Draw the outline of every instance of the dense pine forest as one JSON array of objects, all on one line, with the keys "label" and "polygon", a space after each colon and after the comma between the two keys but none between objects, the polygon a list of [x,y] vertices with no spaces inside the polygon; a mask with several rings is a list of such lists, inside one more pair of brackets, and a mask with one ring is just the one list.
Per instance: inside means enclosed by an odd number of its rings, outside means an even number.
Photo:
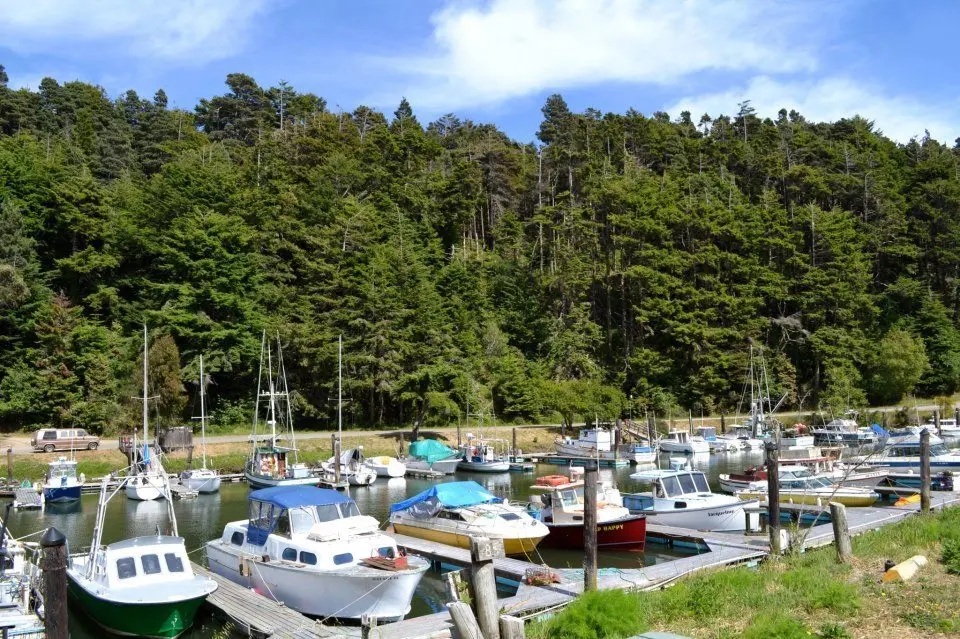
[{"label": "dense pine forest", "polygon": [[827,410],[898,401],[905,393],[950,394],[960,388],[960,148],[925,137],[896,144],[863,116],[822,124],[784,110],[774,119],[759,118],[749,103],[731,106],[731,114],[572,112],[559,94],[546,100],[536,142],[513,141],[494,126],[448,116],[421,123],[405,99],[388,115],[363,106],[347,113],[285,83],[266,89],[244,73],[227,76],[226,91],[187,110],[172,108],[162,89],[148,99],[130,91],[115,99],[96,85],[43,79],[38,91],[10,89],[0,66],[0,425],[7,430],[47,424],[113,432],[136,422],[137,365],[143,322],[150,326],[152,376],[157,412],[170,424],[194,415],[198,355],[204,353],[215,423],[249,422],[263,331],[280,339],[299,424],[329,427],[335,415],[338,334],[343,334],[347,422],[362,426],[454,423],[469,410],[512,421],[596,415],[602,418],[652,410],[695,415],[738,410],[752,347],[764,355],[774,398],[787,394],[785,406]]}]

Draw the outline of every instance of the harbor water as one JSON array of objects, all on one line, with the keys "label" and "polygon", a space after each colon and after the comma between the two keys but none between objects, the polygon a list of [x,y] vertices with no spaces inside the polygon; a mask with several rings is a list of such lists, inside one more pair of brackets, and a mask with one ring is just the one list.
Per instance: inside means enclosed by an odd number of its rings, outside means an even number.
[{"label": "harbor water", "polygon": [[[226,522],[246,519],[248,487],[245,483],[224,483],[219,493],[174,502],[179,530],[194,561],[204,564],[203,543],[220,536]],[[66,535],[71,553],[83,552],[89,548],[96,512],[97,494],[85,494],[79,503],[48,505],[45,511],[12,511],[8,523],[13,536],[22,537],[35,533],[34,540],[49,526],[54,526]],[[168,525],[166,504],[161,501],[137,502],[119,494],[109,504],[102,541],[109,543],[130,537],[166,532]],[[369,487],[351,487],[349,491],[363,513],[375,517],[385,524],[391,505],[428,488],[434,481],[414,478],[379,479]],[[459,472],[440,481],[473,480],[499,496],[525,504],[537,476],[568,473],[566,467],[538,464],[535,472],[486,474]],[[763,463],[763,451],[716,454],[692,457],[694,467],[706,472],[714,491],[719,490],[718,474],[734,472]],[[649,543],[644,552],[600,552],[599,559],[600,568],[636,568],[668,561],[683,555],[664,546]],[[429,571],[418,588],[410,615],[417,616],[442,610],[445,602],[444,587],[439,574]],[[541,549],[528,559],[535,563],[546,563],[554,568],[582,568],[582,551]],[[231,636],[229,626],[205,613],[198,617],[196,626],[182,637],[195,639]],[[600,480],[614,482],[622,492],[633,492],[642,489],[629,476],[637,467],[601,468]],[[102,637],[104,632],[83,616],[71,612],[71,637],[78,639]],[[669,467],[669,456],[663,455],[660,461],[662,467]]]}]

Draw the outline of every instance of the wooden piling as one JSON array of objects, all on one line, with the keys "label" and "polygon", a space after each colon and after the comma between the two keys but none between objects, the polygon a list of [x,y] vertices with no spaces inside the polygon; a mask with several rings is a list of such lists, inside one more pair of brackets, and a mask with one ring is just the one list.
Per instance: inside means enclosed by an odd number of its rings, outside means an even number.
[{"label": "wooden piling", "polygon": [[487,639],[500,639],[498,618],[499,614],[499,606],[497,601],[494,559],[505,557],[503,540],[484,537],[471,537],[471,579],[473,588],[477,621],[483,637]]},{"label": "wooden piling", "polygon": [[194,448],[193,445],[187,446],[186,466],[188,469],[192,469],[193,453]]},{"label": "wooden piling", "polygon": [[513,426],[512,431],[512,440],[511,461],[517,462],[521,460],[516,459],[517,453],[517,428]]},{"label": "wooden piling", "polygon": [[339,486],[341,482],[341,466],[340,462],[341,458],[341,443],[339,437],[333,433],[334,472],[335,485]]},{"label": "wooden piling", "polygon": [[13,463],[13,449],[8,447],[7,452],[7,477],[8,483],[12,484],[14,480]]},{"label": "wooden piling", "polygon": [[771,553],[772,558],[777,558],[782,551],[781,544],[781,529],[779,497],[779,450],[776,442],[768,441],[765,446],[766,458],[766,467],[768,486],[767,496],[768,500],[768,513]]},{"label": "wooden piling", "polygon": [[47,529],[40,541],[43,550],[41,566],[43,574],[44,619],[47,639],[67,639],[69,635],[68,622],[67,589],[67,565],[66,538],[56,528],[52,527]]},{"label": "wooden piling", "polygon": [[595,591],[597,587],[597,478],[598,470],[596,461],[584,462],[584,509],[583,528],[584,550],[584,591]]},{"label": "wooden piling", "polygon": [[852,559],[852,552],[851,537],[848,526],[847,521],[846,507],[842,504],[830,501],[829,505],[836,549],[837,555],[840,562],[849,564]]},{"label": "wooden piling", "polygon": [[930,493],[931,489],[930,448],[930,433],[928,429],[924,428],[920,434],[920,475],[921,489],[920,493],[921,497],[921,512],[926,513],[930,512],[931,497]]},{"label": "wooden piling", "polygon": [[500,633],[501,639],[525,639],[525,629],[523,619],[508,615],[501,615],[499,624],[500,626]]},{"label": "wooden piling", "polygon": [[960,425],[960,407],[955,407],[954,412],[954,416],[955,424],[956,424]]},{"label": "wooden piling", "polygon": [[937,433],[938,437],[942,437],[942,429],[940,421],[940,413],[939,408],[935,409],[933,414],[934,424],[935,429]]},{"label": "wooden piling", "polygon": [[720,416],[720,430],[721,434],[726,434],[725,414],[722,410]]},{"label": "wooden piling", "polygon": [[457,631],[457,636],[463,639],[484,639],[484,636],[478,624],[475,616],[471,608],[467,603],[461,602],[449,602],[447,607],[454,625]]}]

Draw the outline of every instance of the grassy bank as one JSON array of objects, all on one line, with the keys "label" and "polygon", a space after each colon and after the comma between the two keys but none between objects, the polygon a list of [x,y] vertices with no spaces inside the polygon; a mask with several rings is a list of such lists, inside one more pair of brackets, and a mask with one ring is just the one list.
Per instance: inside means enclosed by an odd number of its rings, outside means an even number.
[{"label": "grassy bank", "polygon": [[[552,619],[529,626],[527,636],[536,639],[594,639],[627,637],[649,629],[668,630],[702,639],[844,639],[917,639],[939,636],[958,636],[960,627],[960,514],[956,507],[934,515],[914,517],[853,539],[855,561],[850,565],[838,564],[832,546],[768,563],[755,570],[742,568],[694,576],[662,591],[648,593],[602,592],[585,596]],[[899,562],[917,554],[927,555],[929,563],[914,580],[904,583],[880,584],[884,560]]]},{"label": "grassy bank", "polygon": [[[102,448],[96,451],[81,451],[77,453],[78,471],[90,479],[102,476],[123,467],[126,463],[124,455],[105,440]],[[397,455],[400,445],[400,433],[369,433],[361,431],[345,431],[343,435],[343,448],[362,446],[366,456],[386,455]],[[208,465],[225,473],[241,472],[251,446],[248,442],[212,444],[208,446]],[[27,453],[14,455],[14,477],[18,480],[24,479],[37,480],[44,476],[48,462],[63,454]],[[552,450],[556,429],[544,427],[531,427],[517,430],[517,445],[521,450],[534,451]],[[331,440],[326,438],[302,439],[297,442],[300,460],[309,464],[326,460],[332,455]],[[178,472],[186,468],[186,452],[178,452],[165,457],[165,467],[171,472]],[[452,447],[456,447],[456,432],[421,430],[421,436],[437,438]],[[511,431],[510,427],[484,428],[484,436],[502,438],[510,445]],[[194,467],[200,464],[200,448],[194,451]]]}]

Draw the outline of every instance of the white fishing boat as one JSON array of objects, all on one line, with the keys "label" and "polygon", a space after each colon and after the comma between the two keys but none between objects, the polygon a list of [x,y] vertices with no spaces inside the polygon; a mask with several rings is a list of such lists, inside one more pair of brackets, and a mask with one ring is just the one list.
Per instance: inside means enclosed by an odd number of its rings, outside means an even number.
[{"label": "white fishing boat", "polygon": [[409,470],[428,470],[448,475],[455,473],[461,457],[457,451],[436,440],[430,439],[423,439],[411,443],[409,447],[409,453],[402,461]]},{"label": "white fishing boat", "polygon": [[554,445],[558,456],[564,456],[595,459],[602,461],[626,460],[636,464],[652,463],[656,458],[656,449],[653,447],[629,443],[616,445],[614,435],[610,429],[601,427],[579,429],[578,438],[567,437],[557,438]]},{"label": "white fishing boat", "polygon": [[752,429],[747,425],[733,425],[726,433],[717,435],[718,438],[724,439],[736,443],[738,442],[740,450],[761,450],[765,447],[762,439],[753,436]]},{"label": "white fishing boat", "polygon": [[458,470],[465,471],[491,473],[508,472],[510,468],[510,463],[505,452],[498,451],[498,447],[504,449],[506,443],[498,439],[486,439],[481,436],[476,438],[471,434],[467,434],[467,442],[460,447],[461,458],[457,466]]},{"label": "white fishing boat", "polygon": [[701,426],[696,428],[696,435],[691,439],[695,441],[702,441],[706,442],[709,448],[709,452],[715,453],[730,452],[735,452],[741,450],[741,445],[739,440],[733,440],[721,437],[717,435],[715,427]]},{"label": "white fishing boat", "polygon": [[[864,455],[852,456],[847,461],[851,464],[859,464],[864,463],[880,466],[887,466],[897,470],[908,469],[920,469],[920,435],[892,436],[881,449]],[[935,473],[947,471],[954,472],[960,472],[960,452],[953,452],[948,449],[942,439],[931,433],[930,438],[930,469]]]},{"label": "white fishing boat", "polygon": [[939,432],[936,424],[932,419],[923,425],[922,428],[927,428],[933,434],[935,434],[944,440],[956,440],[960,439],[960,428],[955,419],[951,418],[939,419]]},{"label": "white fishing boat", "polygon": [[162,498],[167,480],[167,476],[160,459],[159,453],[151,449],[149,444],[148,419],[149,410],[148,405],[148,336],[146,324],[144,326],[143,363],[142,430],[143,428],[142,442],[138,443],[135,434],[133,440],[133,464],[129,470],[131,474],[124,483],[126,496],[131,499],[142,501],[150,501]]},{"label": "white fishing boat", "polygon": [[667,437],[660,440],[659,445],[660,450],[664,452],[673,453],[693,454],[710,453],[709,443],[701,439],[697,439],[691,438],[688,432],[676,430],[668,433]]},{"label": "white fishing boat", "polygon": [[[216,581],[193,574],[183,538],[178,536],[177,523],[167,479],[165,474],[161,492],[167,500],[170,535],[162,535],[159,528],[156,535],[146,535],[123,540],[105,546],[101,545],[107,504],[120,488],[111,491],[108,476],[103,479],[90,552],[70,556],[67,569],[69,593],[78,607],[100,626],[117,635],[170,638],[177,637],[192,626],[196,613],[207,597],[217,589]],[[121,480],[124,485],[135,478],[127,477]]]},{"label": "white fishing boat", "polygon": [[[647,470],[630,475],[631,479],[653,485],[651,492],[622,494],[623,503],[632,513],[646,515],[649,523],[708,531],[738,531],[747,528],[745,508],[754,509],[758,506],[758,500],[743,501],[734,496],[712,493],[704,472],[685,469]],[[759,526],[759,513],[750,513],[750,530]]]},{"label": "white fishing boat", "polygon": [[77,461],[61,457],[55,461],[49,462],[47,475],[43,487],[43,500],[48,503],[61,503],[78,501],[81,496],[81,483],[77,476]]},{"label": "white fishing boat", "polygon": [[379,521],[361,514],[354,500],[339,491],[309,487],[279,487],[254,491],[249,496],[249,519],[227,523],[221,537],[206,544],[208,563],[213,572],[310,616],[358,620],[367,616],[387,621],[402,619],[409,612],[414,591],[430,565],[426,559],[402,554],[393,538],[379,531]]},{"label": "white fishing boat", "polygon": [[503,539],[505,554],[520,554],[532,552],[549,531],[543,523],[533,518],[525,508],[506,503],[473,481],[439,483],[415,496],[390,506],[390,522],[397,533],[412,536],[462,548],[470,548],[470,537],[485,537]]},{"label": "white fishing boat", "polygon": [[877,441],[877,435],[871,429],[857,426],[858,413],[853,410],[847,410],[842,417],[831,420],[819,428],[813,428],[811,432],[817,445],[841,445],[855,447],[861,447],[873,444]]},{"label": "white fishing boat", "polygon": [[[373,484],[377,477],[377,472],[365,464],[366,460],[362,453],[362,447],[345,450],[341,454],[339,468],[341,479],[345,479],[349,484],[357,486],[367,486]],[[334,476],[336,472],[335,467],[337,461],[332,457],[322,465],[328,476]]]},{"label": "white fishing boat", "polygon": [[406,465],[395,457],[385,456],[377,456],[373,457],[369,457],[364,460],[364,465],[374,471],[378,477],[391,478],[403,477],[406,473]]},{"label": "white fishing boat", "polygon": [[201,435],[202,467],[198,469],[189,469],[182,472],[179,477],[181,484],[190,490],[203,494],[209,494],[218,492],[221,484],[221,479],[217,471],[207,468],[207,463],[205,429],[205,390],[206,380],[203,367],[203,355],[199,356],[199,386]]},{"label": "white fishing boat", "polygon": [[[251,454],[245,465],[244,475],[248,483],[255,488],[290,486],[317,485],[321,479],[313,474],[306,464],[299,462],[292,420],[292,411],[279,338],[277,335],[277,369],[275,374],[273,369],[272,350],[263,333],[253,426]],[[293,446],[289,447],[280,445],[281,436],[278,432],[278,419],[282,421]],[[259,433],[261,401],[265,399],[267,433]],[[265,376],[263,371],[264,358],[267,364]],[[266,377],[266,390],[261,386]],[[292,452],[293,464],[288,460]]]}]

